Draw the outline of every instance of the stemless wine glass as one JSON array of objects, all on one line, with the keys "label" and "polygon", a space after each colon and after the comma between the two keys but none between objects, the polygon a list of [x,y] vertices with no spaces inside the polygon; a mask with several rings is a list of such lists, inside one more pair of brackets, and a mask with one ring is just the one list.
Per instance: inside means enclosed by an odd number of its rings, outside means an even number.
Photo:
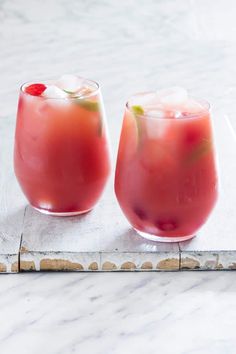
[{"label": "stemless wine glass", "polygon": [[[26,83],[21,87],[18,108],[15,138],[14,163],[15,173],[22,190],[32,207],[43,213],[60,216],[68,216],[84,213],[92,209],[98,200],[104,188],[110,172],[110,157],[106,131],[105,116],[99,85],[95,81],[79,78],[84,85],[78,95],[64,91],[64,96],[58,97],[59,88],[55,87],[55,81],[51,80],[40,84]],[[48,88],[49,95],[38,95],[38,91],[42,85]],[[33,88],[32,95],[26,87]],[[51,92],[55,92],[55,97]]]},{"label": "stemless wine glass", "polygon": [[[206,221],[215,204],[217,197],[217,178],[209,104],[205,101],[189,98],[187,104],[178,105],[178,110],[156,104],[152,102],[150,106],[145,106],[152,94],[155,99],[155,92],[136,94],[130,99],[126,105],[118,152],[115,180],[115,192],[121,208],[133,228],[143,237],[154,241],[171,242],[182,241],[192,238],[198,230]],[[140,106],[139,101],[144,102],[144,106]]]}]

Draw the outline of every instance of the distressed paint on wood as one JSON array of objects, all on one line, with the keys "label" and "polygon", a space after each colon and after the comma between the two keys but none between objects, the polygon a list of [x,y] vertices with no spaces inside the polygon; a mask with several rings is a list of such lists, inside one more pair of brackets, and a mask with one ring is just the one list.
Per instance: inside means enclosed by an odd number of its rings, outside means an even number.
[{"label": "distressed paint on wood", "polygon": [[[12,163],[14,124],[8,121],[1,120],[0,125],[3,132],[3,138],[0,142],[0,147],[5,153],[0,156],[0,163],[2,167],[0,174],[0,272],[19,272],[19,257],[21,271],[59,270],[68,271],[144,271],[181,270],[205,270],[236,269],[236,214],[234,208],[234,202],[236,198],[236,191],[234,179],[235,173],[235,143],[224,120],[217,120],[217,142],[221,171],[221,195],[215,211],[197,237],[190,241],[178,244],[166,244],[147,242],[136,234],[130,227],[121,212],[116,202],[111,182],[98,206],[91,212],[83,216],[67,218],[59,218],[42,215],[29,206],[25,207],[26,203],[14,176]],[[19,252],[22,233],[22,240],[21,248]]]},{"label": "distressed paint on wood", "polygon": [[13,170],[13,152],[14,130],[14,123],[8,119],[0,119],[0,126],[1,135],[0,144],[0,218],[0,273],[9,273],[18,271],[18,260],[21,238],[25,208],[26,203],[15,178]]},{"label": "distressed paint on wood", "polygon": [[179,269],[179,249],[178,244],[164,244],[151,242],[147,242],[137,235],[135,231],[131,229],[122,215],[116,202],[110,186],[104,196],[100,204],[91,212],[83,216],[64,218],[63,219],[43,215],[28,206],[26,211],[20,257],[22,271],[38,270],[53,270],[88,271],[126,271],[139,270],[143,271],[150,270],[175,270]]},{"label": "distressed paint on wood", "polygon": [[42,215],[35,211],[31,207],[27,207],[23,234],[23,238],[20,258],[22,270],[41,270],[108,271],[143,271],[184,270],[207,270],[236,269],[236,240],[235,236],[236,220],[233,201],[236,197],[234,178],[236,169],[235,162],[235,151],[232,147],[233,141],[224,119],[220,115],[216,121],[216,135],[220,166],[225,174],[221,174],[220,187],[220,199],[210,219],[196,237],[192,240],[177,244],[165,244],[146,241],[137,235],[130,227],[121,212],[115,200],[111,183],[98,206],[90,213],[80,217],[58,219]]}]

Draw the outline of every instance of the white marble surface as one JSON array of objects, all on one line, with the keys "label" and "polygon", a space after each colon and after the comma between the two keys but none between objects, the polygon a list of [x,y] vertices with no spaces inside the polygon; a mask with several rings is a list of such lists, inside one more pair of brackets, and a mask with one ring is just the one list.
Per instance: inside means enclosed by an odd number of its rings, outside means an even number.
[{"label": "white marble surface", "polygon": [[[39,77],[54,77],[66,72],[76,72],[99,81],[102,87],[113,144],[112,149],[116,152],[124,102],[132,92],[179,84],[188,88],[196,95],[202,96],[232,115],[233,107],[225,100],[225,91],[235,86],[236,66],[235,36],[236,32],[236,1],[184,0],[128,0],[124,1],[66,0],[0,0],[0,119],[6,120],[6,124],[12,125],[15,116],[18,88],[22,82]],[[163,354],[235,354],[235,329],[236,321],[235,295],[236,289],[235,272],[180,272],[176,273],[150,273],[82,274],[78,273],[54,274],[40,273],[36,274],[2,275],[0,281],[0,313],[1,317],[0,336],[1,353],[38,354],[70,354],[74,353],[103,354],[149,354],[157,352]]]},{"label": "white marble surface", "polygon": [[2,275],[1,280],[1,295],[0,306],[1,320],[0,335],[1,353],[8,354],[16,353],[25,354],[69,354],[78,353],[101,354],[149,354],[153,353],[170,354],[176,353],[181,354],[235,354],[235,334],[236,312],[235,302],[236,292],[235,272],[180,272],[178,273],[117,273],[98,273],[94,274],[58,273],[57,275],[44,273],[16,275]]}]

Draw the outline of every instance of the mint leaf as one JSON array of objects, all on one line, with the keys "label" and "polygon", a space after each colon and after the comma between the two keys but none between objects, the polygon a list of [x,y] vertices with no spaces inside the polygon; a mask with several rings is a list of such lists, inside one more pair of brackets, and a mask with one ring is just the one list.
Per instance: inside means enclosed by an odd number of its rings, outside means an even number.
[{"label": "mint leaf", "polygon": [[131,109],[135,116],[136,115],[143,115],[144,113],[144,111],[142,107],[138,105],[135,105],[131,107]]},{"label": "mint leaf", "polygon": [[101,138],[103,131],[103,120],[101,116],[100,117],[98,129],[98,136],[100,136]]},{"label": "mint leaf", "polygon": [[63,89],[64,92],[70,95],[75,94],[75,92]]},{"label": "mint leaf", "polygon": [[98,136],[100,136],[101,138],[103,131],[103,121],[102,116],[100,110],[100,106],[98,102],[94,101],[85,100],[81,99],[75,99],[76,104],[77,104],[81,107],[90,112],[99,113],[99,121],[98,132]]},{"label": "mint leaf", "polygon": [[135,118],[137,128],[138,138],[138,145],[140,144],[142,131],[141,126],[140,116],[144,114],[144,111],[142,107],[138,105],[135,105],[131,107],[131,109]]},{"label": "mint leaf", "polygon": [[192,151],[188,156],[187,161],[189,163],[193,163],[197,161],[203,156],[211,150],[212,146],[211,141],[204,139],[197,147],[197,148]]},{"label": "mint leaf", "polygon": [[95,101],[91,101],[79,99],[76,99],[75,102],[83,108],[89,111],[94,112],[99,112],[99,103]]}]

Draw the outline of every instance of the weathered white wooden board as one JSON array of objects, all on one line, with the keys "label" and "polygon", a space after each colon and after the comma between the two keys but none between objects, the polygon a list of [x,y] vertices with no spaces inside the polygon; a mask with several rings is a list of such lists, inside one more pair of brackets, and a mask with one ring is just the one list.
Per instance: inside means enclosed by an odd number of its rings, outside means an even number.
[{"label": "weathered white wooden board", "polygon": [[14,129],[14,123],[6,118],[0,120],[0,130],[1,134],[0,145],[0,273],[11,272],[17,272],[19,269],[19,258],[18,260],[20,246],[23,222],[25,208],[26,206],[26,202],[16,181],[13,170],[13,151]]},{"label": "weathered white wooden board", "polygon": [[112,178],[102,199],[93,211],[85,215],[66,218],[52,217],[41,214],[28,206],[18,186],[13,173],[12,159],[14,124],[5,120],[0,120],[0,126],[3,138],[0,142],[1,149],[0,160],[1,165],[0,176],[1,193],[0,200],[0,272],[17,272],[19,268],[23,271],[57,270],[76,271],[128,271],[132,270],[145,271],[192,269],[236,269],[236,212],[234,208],[236,197],[235,179],[236,175],[236,150],[234,137],[223,116],[216,119],[216,134],[221,174],[220,195],[218,204],[209,220],[197,237],[190,241],[178,244],[164,244],[147,241],[138,236],[130,227],[120,210],[114,196]]},{"label": "weathered white wooden board", "polygon": [[169,245],[165,244],[157,244],[153,242],[147,242],[138,236],[130,227],[121,213],[117,204],[110,184],[105,194],[100,203],[94,210],[87,214],[81,216],[64,218],[53,217],[42,215],[30,207],[27,207],[24,225],[20,257],[22,270],[84,270],[88,271],[101,270],[105,271],[128,270],[179,269],[179,249],[178,244]]},{"label": "weathered white wooden board", "polygon": [[100,203],[92,212],[84,216],[61,219],[42,215],[35,211],[31,207],[27,207],[25,218],[20,258],[21,270],[76,270],[97,271],[138,270],[142,271],[192,269],[236,269],[236,212],[234,208],[236,197],[235,181],[236,175],[236,151],[234,138],[223,116],[217,116],[215,120],[216,143],[218,148],[220,168],[220,196],[217,206],[209,220],[197,237],[190,241],[178,244],[165,244],[146,241],[140,237],[129,227],[116,202],[111,183]]}]

